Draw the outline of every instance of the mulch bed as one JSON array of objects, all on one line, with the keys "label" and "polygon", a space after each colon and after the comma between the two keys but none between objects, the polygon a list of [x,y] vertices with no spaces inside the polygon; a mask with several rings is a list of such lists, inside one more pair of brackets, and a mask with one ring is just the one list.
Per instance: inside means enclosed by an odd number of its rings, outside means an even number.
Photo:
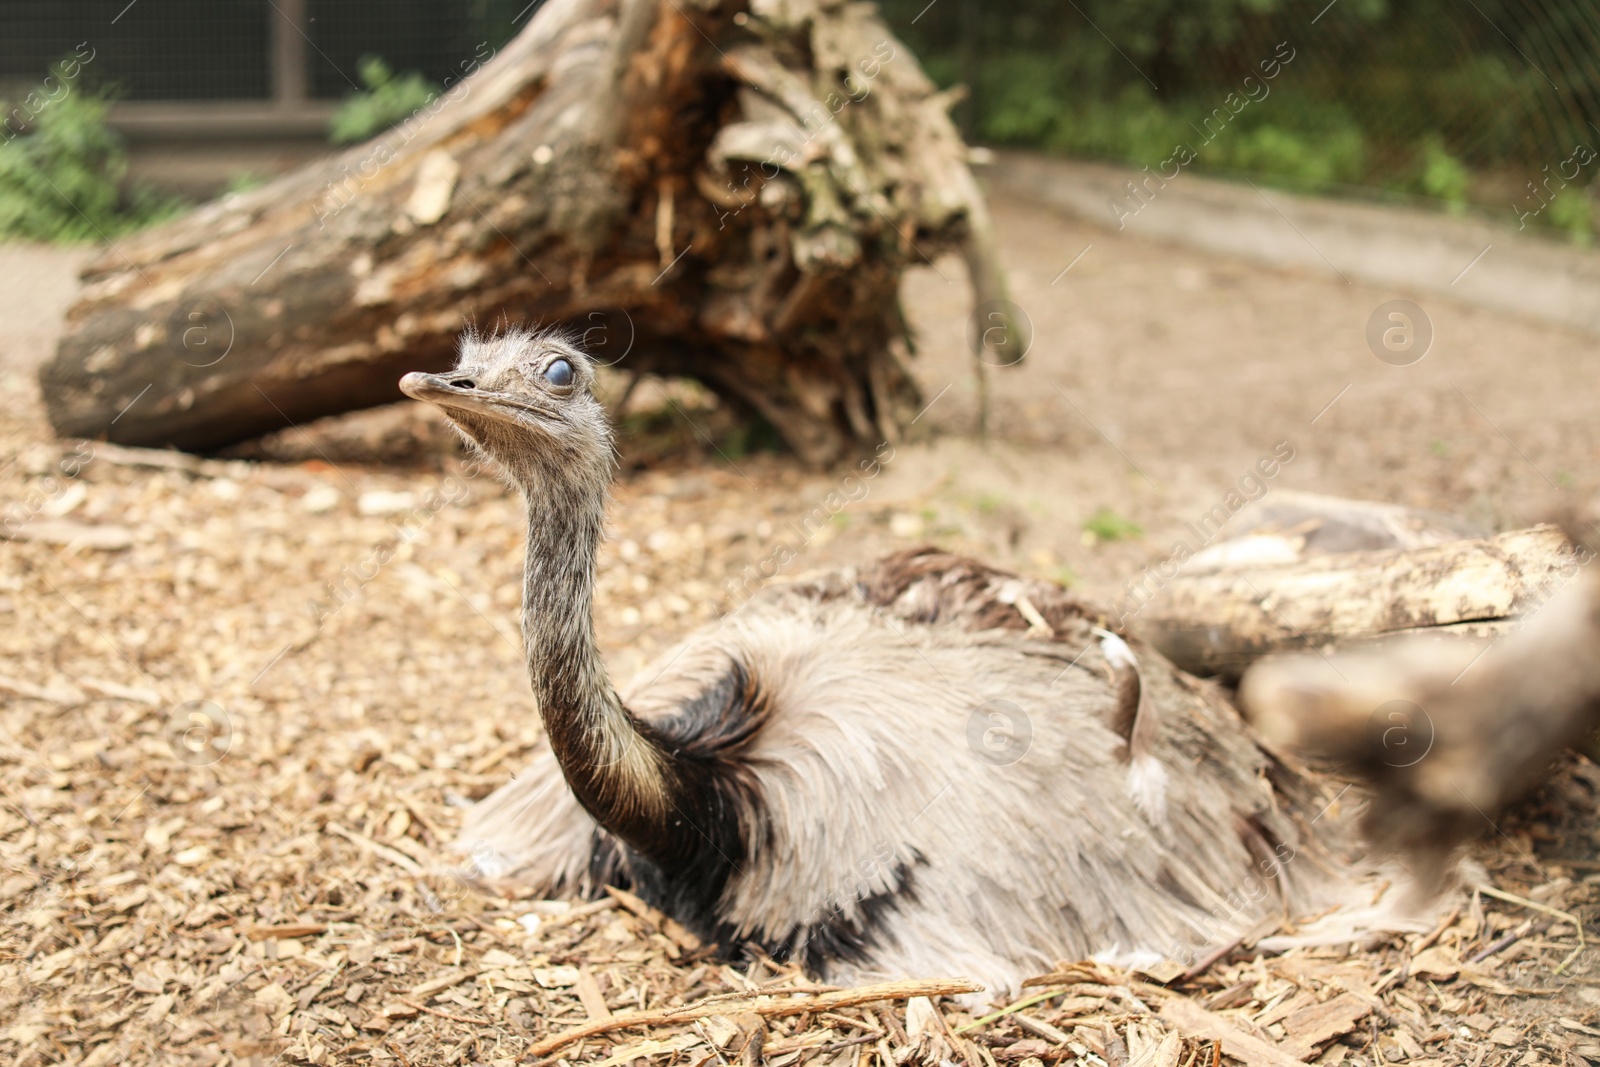
[{"label": "mulch bed", "polygon": [[[276,461],[164,459],[97,446],[70,476],[60,465],[78,446],[50,441],[29,407],[12,398],[0,419],[0,497],[30,510],[0,557],[0,1061],[21,1064],[521,1063],[891,1067],[914,1063],[1200,1067],[1221,1064],[1519,1064],[1600,1062],[1600,984],[1592,947],[1600,908],[1595,809],[1600,771],[1575,755],[1541,796],[1489,829],[1474,856],[1500,895],[1472,894],[1432,933],[1359,946],[1266,956],[1244,945],[1195,976],[1152,975],[1068,960],[1015,1001],[973,1013],[933,994],[963,989],[956,975],[854,991],[830,990],[767,960],[728,962],[625,892],[594,901],[548,901],[456,878],[448,848],[464,806],[508,779],[537,735],[515,624],[521,568],[521,504],[488,478],[469,478],[426,414],[409,408],[286,441]],[[771,526],[829,486],[778,458],[753,456],[728,464],[635,470],[620,483],[597,595],[607,653],[623,676],[717,610],[720,581],[760,558]],[[401,468],[361,462],[361,439],[444,442]],[[895,515],[866,508],[851,531],[849,555],[896,544]],[[403,541],[394,524],[426,510]]]}]

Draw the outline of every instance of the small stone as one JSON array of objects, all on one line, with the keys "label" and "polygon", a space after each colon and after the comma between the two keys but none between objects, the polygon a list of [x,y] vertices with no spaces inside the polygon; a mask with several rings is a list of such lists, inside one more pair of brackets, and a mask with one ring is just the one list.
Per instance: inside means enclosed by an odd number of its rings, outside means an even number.
[{"label": "small stone", "polygon": [[891,516],[889,523],[890,532],[893,536],[908,539],[920,537],[923,533],[923,523],[920,516],[910,513],[897,513]]},{"label": "small stone", "polygon": [[379,490],[373,490],[360,494],[357,505],[358,511],[362,516],[371,517],[392,515],[414,508],[416,501],[415,495],[409,492],[394,492]]},{"label": "small stone", "polygon": [[574,986],[579,979],[579,973],[577,968],[572,966],[559,966],[550,968],[534,968],[533,973],[536,983],[545,988],[560,988]]},{"label": "small stone", "polygon": [[338,506],[342,498],[340,492],[332,486],[326,485],[315,485],[301,497],[300,506],[304,511],[313,514],[321,514],[329,512]]}]

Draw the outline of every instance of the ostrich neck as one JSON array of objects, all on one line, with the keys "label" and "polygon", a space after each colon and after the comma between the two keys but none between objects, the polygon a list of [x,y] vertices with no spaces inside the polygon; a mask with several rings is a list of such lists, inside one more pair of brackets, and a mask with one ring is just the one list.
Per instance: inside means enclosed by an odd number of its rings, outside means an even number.
[{"label": "ostrich neck", "polygon": [[529,517],[522,625],[531,681],[552,750],[578,800],[601,825],[641,853],[665,859],[671,851],[669,814],[672,810],[672,787],[666,755],[623,705],[608,676],[596,642],[593,615],[595,557],[602,534],[605,493],[546,485],[524,485]]}]

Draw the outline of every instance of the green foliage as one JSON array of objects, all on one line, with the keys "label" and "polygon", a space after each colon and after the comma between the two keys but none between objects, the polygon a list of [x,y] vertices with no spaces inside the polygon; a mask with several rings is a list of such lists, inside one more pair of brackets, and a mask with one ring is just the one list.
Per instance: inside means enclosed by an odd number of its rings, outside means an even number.
[{"label": "green foliage", "polygon": [[[1248,173],[1257,179],[1317,192],[1357,186],[1437,200],[1456,213],[1473,204],[1505,213],[1505,192],[1570,155],[1576,143],[1600,146],[1593,118],[1600,110],[1600,9],[1590,0],[1480,0],[1465,12],[1449,0],[1344,0],[1337,4],[1273,0],[1018,0],[986,6],[975,0],[881,0],[889,20],[939,85],[967,84],[971,98],[955,113],[969,139],[1032,147],[1156,169],[1182,144],[1193,150],[1192,170]],[[1529,219],[1588,240],[1600,209],[1594,202],[1570,196]],[[1262,62],[1287,56],[1275,70]]]},{"label": "green foliage", "polygon": [[266,184],[269,178],[249,170],[234,172],[229,178],[226,187],[226,192],[231,194],[247,192]]},{"label": "green foliage", "polygon": [[1101,507],[1083,523],[1083,529],[1097,539],[1103,541],[1117,541],[1140,536],[1143,532],[1142,527],[1135,522],[1120,515],[1107,507]]},{"label": "green foliage", "polygon": [[1453,213],[1462,213],[1466,207],[1469,176],[1466,166],[1445,148],[1442,138],[1435,133],[1424,140],[1422,151],[1422,164],[1419,182],[1421,192],[1425,195],[1445,201]]},{"label": "green foliage", "polygon": [[1548,216],[1550,224],[1566,232],[1574,243],[1584,247],[1593,244],[1595,233],[1593,211],[1593,197],[1586,191],[1573,188],[1566,188],[1559,191],[1543,214]]},{"label": "green foliage", "polygon": [[330,140],[336,145],[363,141],[404,121],[435,98],[438,91],[417,72],[395,75],[381,58],[367,55],[360,60],[359,75],[366,89],[346,98],[335,112],[330,124]]},{"label": "green foliage", "polygon": [[735,423],[726,430],[717,446],[730,461],[758,452],[780,452],[784,450],[782,439],[775,428],[764,418],[757,414],[752,414],[747,418]]},{"label": "green foliage", "polygon": [[[0,126],[0,137],[11,138],[0,143],[0,237],[53,242],[72,242],[111,238],[181,213],[183,205],[145,190],[123,188],[128,164],[121,143],[105,124],[111,98],[106,93],[96,94],[76,83],[65,84],[66,91],[40,108],[31,120],[27,132],[18,135]],[[14,110],[11,104],[0,103],[6,115]]]}]

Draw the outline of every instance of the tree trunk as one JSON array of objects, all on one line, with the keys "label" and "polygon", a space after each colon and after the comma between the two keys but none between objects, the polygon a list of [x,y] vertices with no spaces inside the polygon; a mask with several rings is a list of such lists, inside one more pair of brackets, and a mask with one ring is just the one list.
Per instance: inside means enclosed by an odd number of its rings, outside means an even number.
[{"label": "tree trunk", "polygon": [[1140,613],[1139,631],[1174,662],[1190,672],[1236,680],[1253,661],[1271,653],[1335,647],[1403,633],[1486,636],[1506,631],[1568,581],[1582,563],[1573,545],[1557,527],[1543,526],[1484,539],[1450,541],[1421,547],[1322,555],[1284,564],[1231,566],[1172,579]]},{"label": "tree trunk", "polygon": [[983,206],[941,96],[868,4],[792,0],[554,0],[491,62],[487,48],[461,65],[466,77],[401,126],[357,147],[115,246],[86,270],[87,287],[40,382],[56,432],[138,445],[207,450],[307,419],[396,400],[403,371],[445,369],[463,327],[493,328],[502,321],[566,325],[603,361],[631,371],[691,375],[768,419],[803,458],[822,464],[891,438],[917,412],[918,394],[898,353],[908,351],[897,291],[904,269],[954,247],[966,252],[978,301],[1003,296]]}]

